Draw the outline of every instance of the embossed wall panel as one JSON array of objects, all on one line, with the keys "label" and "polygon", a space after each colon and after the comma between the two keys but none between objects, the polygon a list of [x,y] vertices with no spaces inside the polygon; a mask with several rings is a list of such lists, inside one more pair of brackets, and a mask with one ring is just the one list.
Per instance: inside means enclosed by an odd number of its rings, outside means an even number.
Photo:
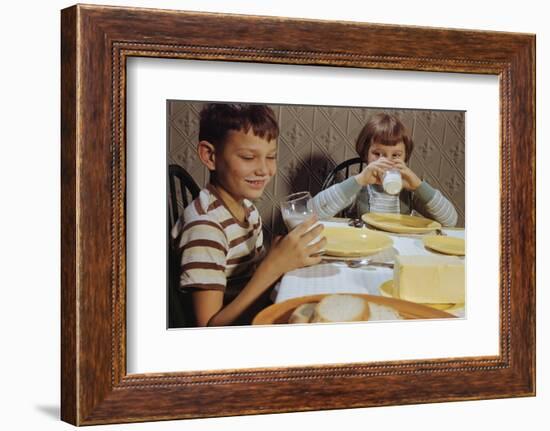
[{"label": "embossed wall panel", "polygon": [[[344,160],[356,157],[355,141],[360,131],[370,116],[380,112],[396,114],[411,132],[415,146],[409,165],[413,171],[443,193],[455,206],[459,215],[458,226],[464,227],[465,205],[465,112],[403,109],[275,105],[271,105],[276,115],[280,129],[278,156],[278,173],[266,188],[263,197],[255,202],[263,218],[266,240],[270,240],[272,235],[286,232],[279,211],[279,202],[284,196],[297,191],[310,190],[313,195],[320,191],[323,180],[333,167]],[[208,171],[200,162],[196,153],[196,145],[198,141],[199,114],[203,102],[168,101],[168,118],[168,163],[179,164],[187,170],[202,188],[208,181]]]}]

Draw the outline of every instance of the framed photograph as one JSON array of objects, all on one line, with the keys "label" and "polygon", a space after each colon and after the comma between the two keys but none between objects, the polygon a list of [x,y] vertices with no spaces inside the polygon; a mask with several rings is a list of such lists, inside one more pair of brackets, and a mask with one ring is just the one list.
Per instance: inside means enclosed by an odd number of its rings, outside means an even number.
[{"label": "framed photograph", "polygon": [[[535,395],[535,39],[534,35],[95,6],[79,5],[62,10],[62,419],[76,425],[83,425],[527,396]],[[260,219],[251,248],[233,255],[212,238],[200,238],[227,258],[224,265],[195,261],[197,238],[184,236],[190,209],[225,209],[235,220],[222,226],[255,226],[250,217]],[[288,255],[295,248],[279,243],[296,231],[285,214],[290,193],[307,191],[311,196],[304,208],[328,202],[323,253],[307,254],[320,260],[292,267],[269,252],[278,247]],[[418,254],[425,254],[431,269],[440,265],[435,258],[452,259],[456,270],[443,285],[447,296],[458,278],[463,301],[437,297],[448,308],[434,307],[435,299],[396,297],[395,288],[419,277],[406,278],[404,269],[418,266]],[[245,307],[235,308],[228,268],[239,268],[249,257],[256,260],[237,296],[254,284],[267,301],[242,324]],[[333,317],[320,306],[325,297],[355,299],[362,295],[386,311],[397,312],[392,318],[372,319],[380,310],[370,309],[359,318]],[[393,197],[394,215],[429,219],[428,232],[395,232],[387,218],[372,218],[380,204],[373,197],[377,189]],[[209,108],[249,112],[223,136],[220,146],[237,150],[224,153],[208,127]],[[359,138],[373,121],[390,118],[404,127],[397,140],[366,139],[366,154]],[[416,178],[454,209],[451,222],[416,205],[421,194]],[[280,308],[309,296],[323,296],[314,302],[315,323],[286,324],[299,304]],[[361,231],[392,240],[391,246],[359,253],[360,261],[353,255],[354,239]],[[332,191],[347,181],[357,183],[356,198],[334,208]],[[461,240],[465,251],[456,256],[438,256],[438,238]],[[331,279],[337,274],[348,274],[345,296],[329,289],[344,283]],[[177,305],[182,293],[190,296],[191,315]],[[411,191],[411,204],[402,211],[401,195]],[[366,189],[369,211],[361,210],[360,193]],[[304,225],[298,239],[309,246],[308,228]],[[344,256],[335,251],[334,240],[346,243]],[[173,199],[183,184],[191,196]],[[360,277],[356,287],[367,291],[352,291],[349,280]],[[247,190],[234,201],[248,206],[231,206],[237,190]],[[277,263],[268,270],[260,265],[267,259]],[[383,295],[382,285],[391,280],[393,286]],[[348,172],[335,168],[350,161]],[[248,155],[239,145],[249,142]],[[399,308],[402,301],[415,310]],[[370,176],[376,161],[380,170]],[[405,144],[410,136],[414,151]],[[377,148],[376,160],[368,157]]]},{"label": "framed photograph", "polygon": [[[354,313],[336,312],[332,319],[348,319],[373,321],[465,317],[465,112],[423,109],[370,108],[332,106],[282,105],[169,100],[167,105],[168,239],[168,328],[194,327],[207,324],[195,311],[201,296],[223,297],[222,305],[233,301],[251,279],[251,272],[262,271],[258,261],[278,260],[276,256],[265,251],[277,248],[269,246],[314,213],[320,218],[326,243],[315,264],[301,267],[291,259],[291,267],[280,271],[281,279],[270,289],[258,292],[255,302],[228,323],[245,325],[330,322],[330,317],[317,313],[331,303],[350,304]],[[222,146],[209,129],[218,132],[240,120],[245,124],[249,115],[254,122],[259,138],[257,148],[236,138],[247,139],[232,128],[226,132],[233,140]],[[223,151],[221,160],[243,170],[243,178],[235,174],[225,177],[226,165],[218,165],[218,176],[199,160],[202,151],[212,149],[204,140],[209,136]],[[436,273],[444,264],[450,280],[443,283],[444,291],[436,284],[424,287],[432,290],[428,298],[420,283],[425,284],[426,264]],[[238,214],[242,194],[252,199],[245,206],[254,210],[246,217]],[[278,142],[266,145],[260,135],[270,131]],[[395,270],[402,279],[398,286],[393,283]],[[346,293],[360,298],[331,297]],[[218,277],[222,267],[231,275]],[[394,263],[397,255],[405,271]],[[209,324],[221,325],[215,317]],[[421,301],[431,301],[425,309]],[[377,141],[367,147],[365,141]],[[405,263],[413,258],[412,266]]]}]

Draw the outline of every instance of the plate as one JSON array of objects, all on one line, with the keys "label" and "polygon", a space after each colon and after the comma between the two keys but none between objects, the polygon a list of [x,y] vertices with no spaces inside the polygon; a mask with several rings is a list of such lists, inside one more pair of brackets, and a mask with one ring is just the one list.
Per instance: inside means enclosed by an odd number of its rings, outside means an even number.
[{"label": "plate", "polygon": [[373,213],[363,214],[362,219],[369,225],[382,230],[395,233],[424,233],[431,232],[437,229],[441,229],[441,224],[433,220],[422,217],[399,214]]},{"label": "plate", "polygon": [[383,233],[364,228],[340,227],[325,227],[322,234],[327,240],[324,250],[326,255],[340,257],[357,257],[375,254],[392,246],[393,242],[389,236]]},{"label": "plate", "polygon": [[[368,301],[393,308],[404,319],[455,318],[455,316],[442,310],[398,299],[381,296],[377,296],[365,294],[348,294],[361,297]],[[279,303],[274,304],[266,308],[256,315],[251,324],[256,325],[287,324],[290,316],[295,309],[299,306],[306,303],[318,302],[329,294],[320,294],[295,298]]]},{"label": "plate", "polygon": [[[445,311],[449,313],[453,311],[459,309],[464,308],[464,304],[454,304],[450,303],[446,304],[437,304],[432,303],[428,304],[421,304],[424,306],[438,310]],[[382,284],[379,288],[382,295],[387,298],[391,298],[398,299],[393,297],[393,280],[391,279]]]},{"label": "plate", "polygon": [[423,238],[423,242],[425,247],[431,250],[450,255],[463,256],[465,255],[465,240],[461,238],[454,237],[448,236],[434,235],[430,235]]},{"label": "plate", "polygon": [[[395,247],[390,247],[385,249],[380,252],[373,254],[368,257],[369,261],[373,262],[384,263],[392,263],[395,261],[395,257],[399,254]],[[363,259],[362,257],[352,256],[348,257],[344,256],[331,256],[324,254],[322,256],[323,261],[328,261],[326,262],[335,261],[346,261],[355,262],[359,259]]]}]

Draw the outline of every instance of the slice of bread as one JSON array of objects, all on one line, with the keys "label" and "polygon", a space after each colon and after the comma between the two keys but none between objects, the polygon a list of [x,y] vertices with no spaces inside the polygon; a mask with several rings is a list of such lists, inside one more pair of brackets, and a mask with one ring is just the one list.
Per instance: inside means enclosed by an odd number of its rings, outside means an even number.
[{"label": "slice of bread", "polygon": [[403,320],[399,313],[391,307],[374,303],[369,301],[369,307],[370,313],[369,320],[375,321],[386,320]]},{"label": "slice of bread", "polygon": [[323,322],[343,322],[364,321],[369,319],[369,307],[367,301],[359,297],[351,295],[342,295],[339,294],[327,296],[320,301],[315,308],[311,321],[312,323]]},{"label": "slice of bread", "polygon": [[309,323],[313,315],[315,307],[316,307],[317,303],[306,303],[299,306],[294,310],[289,318],[288,323],[290,324],[294,324]]}]

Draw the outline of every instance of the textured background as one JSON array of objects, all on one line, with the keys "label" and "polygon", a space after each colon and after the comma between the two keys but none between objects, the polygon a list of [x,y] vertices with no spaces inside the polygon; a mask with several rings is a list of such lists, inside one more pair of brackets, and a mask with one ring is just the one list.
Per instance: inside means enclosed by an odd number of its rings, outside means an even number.
[{"label": "textured background", "polygon": [[[458,226],[464,227],[465,195],[465,176],[464,172],[465,140],[464,111],[443,111],[309,106],[289,105],[270,105],[276,114],[280,129],[277,174],[266,188],[262,197],[255,202],[262,216],[266,238],[269,242],[273,233],[285,232],[279,209],[279,203],[287,194],[308,189],[314,195],[320,191],[323,181],[332,168],[342,161],[356,157],[355,141],[360,131],[370,116],[381,111],[396,114],[411,132],[415,146],[409,165],[416,174],[438,189],[453,202],[459,215]],[[209,172],[200,162],[196,153],[198,138],[199,114],[203,102],[168,101],[168,163],[181,165],[189,172],[201,188],[208,182]]]}]

